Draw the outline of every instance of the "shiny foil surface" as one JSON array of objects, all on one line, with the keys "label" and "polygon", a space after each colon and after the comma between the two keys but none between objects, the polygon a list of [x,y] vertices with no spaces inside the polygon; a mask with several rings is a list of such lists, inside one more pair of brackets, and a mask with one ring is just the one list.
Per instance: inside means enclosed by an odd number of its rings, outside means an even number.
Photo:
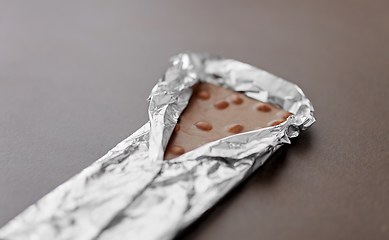
[{"label": "shiny foil surface", "polygon": [[[212,55],[186,52],[171,58],[172,65],[152,90],[149,99],[149,121],[129,137],[121,142],[100,159],[69,180],[58,187],[31,206],[0,229],[0,239],[61,240],[70,239],[75,240],[158,239],[172,239],[181,230],[197,219],[232,189],[264,163],[274,152],[315,122],[313,106],[298,86],[250,65],[234,60]],[[199,81],[205,81],[243,92],[250,97],[277,105],[294,114],[279,125],[233,135],[207,144],[169,161],[163,161],[164,150],[168,142],[178,118],[187,105],[192,93],[191,87]]]}]

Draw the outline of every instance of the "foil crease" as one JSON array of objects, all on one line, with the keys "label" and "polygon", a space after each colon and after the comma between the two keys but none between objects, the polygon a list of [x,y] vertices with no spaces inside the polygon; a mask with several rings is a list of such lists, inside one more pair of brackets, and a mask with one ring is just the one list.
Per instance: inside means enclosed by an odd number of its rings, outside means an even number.
[{"label": "foil crease", "polygon": [[[208,54],[185,52],[171,58],[172,65],[152,90],[149,99],[149,121],[129,137],[121,142],[100,159],[32,205],[0,229],[0,239],[59,240],[83,240],[87,239],[102,240],[127,239],[172,239],[180,231],[197,219],[232,189],[264,163],[282,145],[290,143],[290,138],[296,137],[315,122],[313,106],[298,86],[262,70],[238,61]],[[205,81],[243,92],[250,97],[277,105],[294,114],[280,125],[233,135],[207,144],[169,161],[163,161],[164,150],[168,142],[178,118],[187,105],[192,93],[191,87],[199,81]]]}]

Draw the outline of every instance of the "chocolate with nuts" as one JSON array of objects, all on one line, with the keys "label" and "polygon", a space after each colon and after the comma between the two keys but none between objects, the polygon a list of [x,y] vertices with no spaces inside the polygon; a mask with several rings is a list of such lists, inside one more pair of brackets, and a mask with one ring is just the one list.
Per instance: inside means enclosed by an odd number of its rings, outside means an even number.
[{"label": "chocolate with nuts", "polygon": [[264,103],[248,97],[244,94],[225,88],[208,83],[200,83],[193,87],[193,93],[188,105],[181,115],[179,121],[175,127],[165,152],[165,159],[171,159],[205,144],[231,135],[271,126],[275,126],[286,120],[292,114],[270,103]]}]

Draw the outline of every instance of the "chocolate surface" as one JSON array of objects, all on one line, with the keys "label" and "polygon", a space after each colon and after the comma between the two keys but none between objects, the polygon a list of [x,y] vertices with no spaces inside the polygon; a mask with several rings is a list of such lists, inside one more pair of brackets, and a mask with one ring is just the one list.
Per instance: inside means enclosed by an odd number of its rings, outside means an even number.
[{"label": "chocolate surface", "polygon": [[231,135],[254,130],[260,128],[277,125],[283,122],[290,114],[290,113],[270,103],[264,103],[248,97],[244,94],[225,88],[208,83],[201,83],[193,86],[193,93],[188,105],[181,115],[172,135],[165,152],[165,159],[169,160],[205,144]]}]

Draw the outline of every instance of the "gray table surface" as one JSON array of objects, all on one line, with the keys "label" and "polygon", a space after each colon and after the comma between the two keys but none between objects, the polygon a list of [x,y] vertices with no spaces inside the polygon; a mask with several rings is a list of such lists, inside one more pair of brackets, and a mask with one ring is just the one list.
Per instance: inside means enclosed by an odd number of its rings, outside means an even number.
[{"label": "gray table surface", "polygon": [[389,127],[389,2],[384,0],[364,1],[339,0],[316,1],[307,0],[231,1],[37,1],[2,0],[0,7],[0,226],[100,157],[147,121],[147,97],[153,86],[169,65],[168,58],[185,50],[216,53],[252,64],[298,84],[315,105],[317,123],[290,145],[285,147],[250,179],[214,208],[205,218],[182,235],[179,239],[389,239]]}]

